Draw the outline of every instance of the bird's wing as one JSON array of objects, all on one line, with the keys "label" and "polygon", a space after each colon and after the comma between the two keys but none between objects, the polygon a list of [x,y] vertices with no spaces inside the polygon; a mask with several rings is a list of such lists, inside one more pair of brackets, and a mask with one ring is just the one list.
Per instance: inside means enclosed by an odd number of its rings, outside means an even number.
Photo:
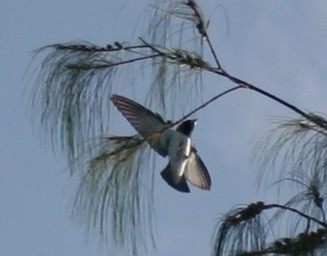
[{"label": "bird's wing", "polygon": [[136,102],[122,96],[116,95],[112,95],[111,98],[114,104],[123,115],[131,124],[135,129],[143,138],[148,139],[149,144],[157,151],[160,155],[165,156],[167,155],[167,147],[161,139],[161,134],[156,134],[164,129],[168,125],[159,114],[153,112]]},{"label": "bird's wing", "polygon": [[161,173],[162,178],[172,187],[177,190],[181,192],[189,193],[190,191],[185,179],[184,176],[177,176],[176,170],[172,169],[170,163],[168,163],[168,164],[164,170]]},{"label": "bird's wing", "polygon": [[199,156],[194,148],[192,148],[192,151],[187,161],[184,172],[184,176],[186,180],[195,186],[201,189],[208,190],[210,190],[211,186],[211,179],[208,171],[204,163]]}]

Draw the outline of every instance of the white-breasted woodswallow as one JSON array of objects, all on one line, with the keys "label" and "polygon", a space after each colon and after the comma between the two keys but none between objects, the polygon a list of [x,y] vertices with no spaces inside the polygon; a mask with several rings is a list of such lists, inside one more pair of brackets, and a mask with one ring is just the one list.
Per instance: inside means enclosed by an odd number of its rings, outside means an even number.
[{"label": "white-breasted woodswallow", "polygon": [[136,102],[122,96],[116,95],[112,95],[111,99],[116,107],[131,124],[135,129],[149,144],[157,153],[164,157],[169,156],[169,162],[165,169],[161,172],[161,175],[168,184],[175,189],[182,192],[191,192],[186,181],[201,189],[210,190],[211,184],[210,176],[205,165],[197,153],[197,151],[193,145],[192,147],[190,136],[196,123],[197,119],[187,119],[177,126],[176,130],[170,128],[170,123],[165,121],[162,116],[149,110]]}]

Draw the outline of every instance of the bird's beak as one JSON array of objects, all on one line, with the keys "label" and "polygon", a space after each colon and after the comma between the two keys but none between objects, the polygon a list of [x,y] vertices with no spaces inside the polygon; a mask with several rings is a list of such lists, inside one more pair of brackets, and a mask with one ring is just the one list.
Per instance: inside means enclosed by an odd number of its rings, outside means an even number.
[{"label": "bird's beak", "polygon": [[196,125],[198,121],[198,119],[191,119],[194,123],[194,125]]}]

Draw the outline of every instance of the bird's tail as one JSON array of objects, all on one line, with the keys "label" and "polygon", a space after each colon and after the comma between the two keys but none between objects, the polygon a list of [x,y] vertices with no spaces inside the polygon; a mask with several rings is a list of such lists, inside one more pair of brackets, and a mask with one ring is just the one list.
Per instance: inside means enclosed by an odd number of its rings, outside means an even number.
[{"label": "bird's tail", "polygon": [[162,178],[172,187],[177,190],[181,192],[188,193],[190,192],[190,190],[188,186],[184,177],[185,176],[181,176],[178,180],[176,180],[173,178],[173,174],[170,168],[170,164],[168,162],[168,164],[165,168],[161,173]]}]

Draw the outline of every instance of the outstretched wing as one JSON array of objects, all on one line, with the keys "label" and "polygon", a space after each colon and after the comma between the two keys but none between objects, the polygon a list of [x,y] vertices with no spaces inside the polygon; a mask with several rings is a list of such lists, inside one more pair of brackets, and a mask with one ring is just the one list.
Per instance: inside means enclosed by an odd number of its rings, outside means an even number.
[{"label": "outstretched wing", "polygon": [[151,136],[151,141],[148,141],[149,143],[160,155],[165,156],[167,155],[167,149],[160,139],[160,133],[157,138],[155,134],[161,131],[167,126],[167,124],[160,115],[149,110],[143,106],[136,102],[125,97],[118,95],[112,95],[111,98],[114,104],[123,115],[131,124],[140,135],[146,139],[149,139]]},{"label": "outstretched wing", "polygon": [[211,179],[208,171],[204,163],[199,156],[196,151],[195,148],[192,148],[192,151],[187,161],[184,172],[184,176],[188,182],[201,189],[208,190],[210,190],[211,186]]}]

